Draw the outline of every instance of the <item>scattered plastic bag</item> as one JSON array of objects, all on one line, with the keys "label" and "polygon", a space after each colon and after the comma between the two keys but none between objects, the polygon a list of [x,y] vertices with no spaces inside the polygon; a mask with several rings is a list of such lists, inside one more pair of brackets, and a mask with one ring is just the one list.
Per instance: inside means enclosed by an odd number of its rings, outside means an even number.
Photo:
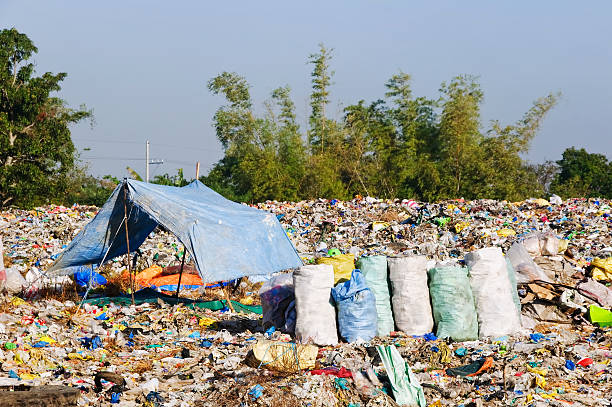
[{"label": "scattered plastic bag", "polygon": [[595,280],[599,280],[612,281],[612,257],[604,259],[599,258],[595,258],[591,263],[593,267],[592,272],[592,276]]},{"label": "scattered plastic bag", "polygon": [[512,334],[518,331],[521,327],[519,315],[516,311],[516,307],[512,295],[512,288],[508,277],[507,264],[500,247],[488,247],[466,254],[465,262],[469,269],[469,277],[475,301],[478,316],[479,338],[494,337]]},{"label": "scattered plastic bag", "polygon": [[313,342],[318,345],[336,345],[338,341],[336,326],[336,315],[331,296],[331,290],[334,280],[334,271],[332,265],[321,264],[303,266],[293,273],[293,279],[295,294],[295,305],[297,318],[295,329],[295,335],[297,340],[303,343]]},{"label": "scattered plastic bag", "polygon": [[516,280],[518,284],[532,282],[536,280],[540,280],[550,282],[549,278],[540,267],[535,264],[524,244],[525,243],[515,242],[506,253],[507,258],[509,259],[516,273]]},{"label": "scattered plastic bag", "polygon": [[391,283],[393,288],[393,294],[392,301],[396,324],[398,329],[409,335],[422,335],[431,332],[433,328],[433,320],[427,281],[427,260],[425,256],[408,256],[404,257],[389,257],[388,262],[389,266]]},{"label": "scattered plastic bag", "polygon": [[540,251],[542,255],[547,256],[556,256],[559,252],[559,239],[555,236],[553,232],[549,231],[544,233],[539,236]]},{"label": "scattered plastic bag", "polygon": [[334,274],[334,285],[338,284],[339,282],[348,281],[351,277],[352,272],[355,268],[355,256],[351,253],[329,257],[323,257],[317,259],[317,264],[325,264],[333,266]]},{"label": "scattered plastic bag", "polygon": [[469,280],[467,268],[438,264],[433,269],[429,270],[429,277],[430,283],[429,287],[434,319],[437,326],[436,336],[440,338],[450,338],[456,341],[463,341],[476,340],[478,336],[478,325],[473,294]]},{"label": "scattered plastic bag", "polygon": [[10,267],[5,270],[5,276],[4,283],[0,290],[5,290],[9,293],[13,294],[18,293],[22,291],[27,287],[27,283],[25,279],[16,267]]},{"label": "scattered plastic bag", "polygon": [[426,401],[423,389],[418,380],[407,363],[404,360],[395,346],[388,345],[386,346],[378,345],[377,350],[379,355],[387,372],[396,403],[400,405],[426,407]]},{"label": "scattered plastic bag", "polygon": [[563,202],[562,198],[555,194],[554,194],[549,198],[549,202],[554,205],[562,205],[563,203]]},{"label": "scattered plastic bag", "polygon": [[366,280],[367,285],[372,291],[376,299],[377,321],[377,336],[387,336],[390,332],[394,330],[394,322],[391,307],[387,269],[387,256],[370,256],[358,258],[357,266],[362,272]]},{"label": "scattered plastic bag", "polygon": [[594,298],[600,305],[606,308],[612,308],[612,289],[592,279],[588,279],[587,281],[580,283],[577,287],[579,290],[590,297]]},{"label": "scattered plastic bag", "polygon": [[81,266],[74,272],[73,276],[76,283],[77,284],[82,287],[87,287],[91,281],[92,286],[96,286],[108,284],[106,278],[96,272],[92,270],[91,266]]},{"label": "scattered plastic bag", "polygon": [[368,288],[364,277],[360,270],[357,269],[353,271],[350,280],[337,285],[332,289],[332,293],[338,312],[338,323],[340,335],[349,343],[360,340],[364,341],[368,341],[376,336],[377,328],[376,301],[372,291]]}]

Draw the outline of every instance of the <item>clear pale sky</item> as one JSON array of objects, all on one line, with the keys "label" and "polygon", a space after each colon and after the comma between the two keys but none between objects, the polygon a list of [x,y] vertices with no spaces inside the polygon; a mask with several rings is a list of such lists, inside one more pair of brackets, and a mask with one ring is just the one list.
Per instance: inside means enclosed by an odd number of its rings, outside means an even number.
[{"label": "clear pale sky", "polygon": [[612,157],[612,1],[439,1],[423,2],[395,1],[103,1],[0,0],[0,28],[14,27],[29,36],[40,49],[35,58],[38,74],[48,71],[69,73],[60,94],[72,107],[84,103],[94,110],[96,125],[83,124],[73,127],[73,139],[84,157],[94,175],[125,176],[128,164],[144,175],[145,140],[151,140],[151,157],[165,159],[163,166],[152,166],[152,175],[168,172],[174,175],[181,166],[189,179],[195,175],[195,162],[200,160],[203,174],[223,155],[212,126],[212,116],[224,100],[207,92],[206,81],[224,70],[238,72],[248,79],[256,109],[263,110],[262,103],[277,86],[290,84],[301,125],[307,123],[310,67],[305,63],[308,55],[317,51],[318,42],[335,49],[332,67],[335,72],[330,112],[340,119],[342,107],[362,99],[370,101],[383,97],[385,81],[400,69],[412,75],[414,95],[435,96],[441,82],[463,73],[478,75],[486,97],[482,111],[485,125],[494,118],[508,124],[520,119],[533,100],[554,90],[564,93],[559,105],[549,114],[527,157],[530,161],[557,160],[566,147],[575,146]]}]

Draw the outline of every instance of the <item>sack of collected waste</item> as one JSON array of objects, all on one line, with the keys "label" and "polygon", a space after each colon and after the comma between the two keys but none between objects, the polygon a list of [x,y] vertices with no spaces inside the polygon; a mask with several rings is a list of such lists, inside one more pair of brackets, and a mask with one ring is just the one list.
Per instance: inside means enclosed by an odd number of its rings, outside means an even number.
[{"label": "sack of collected waste", "polygon": [[536,280],[540,280],[550,282],[549,278],[540,267],[536,264],[523,244],[519,242],[515,242],[506,253],[506,256],[511,263],[516,273],[516,280],[519,284],[532,282]]},{"label": "sack of collected waste", "polygon": [[286,322],[286,314],[288,309],[295,298],[293,283],[293,273],[283,273],[274,276],[263,284],[259,291],[261,301],[263,317],[263,323],[266,328],[270,325],[278,329],[284,329]]},{"label": "sack of collected waste", "polygon": [[336,326],[336,314],[331,297],[331,290],[334,284],[334,271],[331,265],[322,264],[318,265],[306,265],[293,272],[293,280],[295,296],[296,319],[295,334],[297,340],[302,343],[312,342],[318,345],[336,345],[338,341]]},{"label": "sack of collected waste", "polygon": [[362,257],[357,260],[357,268],[361,270],[365,278],[367,285],[373,293],[376,300],[377,322],[377,336],[387,336],[390,332],[394,330],[394,323],[389,291],[389,287],[387,269],[387,256],[370,256],[368,257]]},{"label": "sack of collected waste", "polygon": [[333,266],[334,274],[334,285],[338,284],[339,282],[348,281],[351,277],[352,272],[355,268],[355,255],[352,253],[345,254],[341,254],[330,257],[322,257],[317,259],[317,264],[325,264]]},{"label": "sack of collected waste", "polygon": [[343,282],[336,285],[332,290],[332,295],[336,305],[339,330],[341,336],[349,343],[359,340],[368,341],[375,337],[377,332],[377,320],[376,301],[372,292],[368,287],[364,277],[360,270],[357,269],[353,271],[350,281]]},{"label": "sack of collected waste", "polygon": [[465,263],[469,269],[469,277],[477,312],[480,338],[495,337],[512,334],[518,331],[521,327],[519,315],[516,311],[516,306],[513,300],[511,283],[508,277],[507,264],[501,249],[497,247],[488,247],[465,254]]},{"label": "sack of collected waste", "polygon": [[390,257],[388,261],[393,295],[392,301],[395,320],[398,329],[409,335],[422,335],[431,332],[434,324],[429,294],[427,270],[427,260],[425,256],[405,256],[403,257]]},{"label": "sack of collected waste", "polygon": [[468,275],[468,269],[455,265],[446,265],[438,263],[433,269],[429,270],[429,287],[434,319],[437,327],[436,336],[440,338],[450,338],[456,341],[476,340],[478,336],[478,325],[475,305],[472,291]]}]

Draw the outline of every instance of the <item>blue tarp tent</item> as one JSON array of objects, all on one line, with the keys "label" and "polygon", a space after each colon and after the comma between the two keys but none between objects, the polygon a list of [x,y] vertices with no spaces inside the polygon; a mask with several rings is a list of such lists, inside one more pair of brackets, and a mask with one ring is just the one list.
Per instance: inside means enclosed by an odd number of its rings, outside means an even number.
[{"label": "blue tarp tent", "polygon": [[71,273],[75,266],[100,263],[127,253],[126,236],[124,222],[126,207],[130,252],[135,251],[159,224],[177,237],[191,256],[204,282],[228,280],[250,275],[259,275],[302,266],[302,261],[274,214],[229,201],[197,180],[182,188],[152,184],[126,179],[115,190],[96,216],[76,237],[47,272],[48,275],[58,275]]}]

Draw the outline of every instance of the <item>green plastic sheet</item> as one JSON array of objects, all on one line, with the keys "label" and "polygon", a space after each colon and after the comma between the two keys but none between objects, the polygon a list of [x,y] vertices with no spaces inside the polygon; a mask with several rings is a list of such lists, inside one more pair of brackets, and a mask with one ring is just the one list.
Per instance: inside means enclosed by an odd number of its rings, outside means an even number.
[{"label": "green plastic sheet", "polygon": [[[225,308],[227,305],[227,300],[205,301],[201,301],[182,298],[178,298],[169,295],[163,294],[147,288],[139,291],[135,293],[134,298],[136,304],[141,304],[147,302],[155,302],[159,299],[167,303],[172,305],[180,303],[189,306],[190,308],[207,309],[215,311]],[[83,302],[99,306],[103,306],[112,303],[120,305],[131,305],[131,296],[122,296],[118,297],[103,297],[87,299]],[[262,310],[261,306],[248,306],[232,300],[231,302],[233,307],[236,312],[262,314]]]},{"label": "green plastic sheet", "polygon": [[437,327],[436,336],[440,338],[450,338],[456,341],[466,341],[478,339],[478,326],[476,309],[467,268],[456,266],[438,266],[429,271],[429,286],[434,318]]},{"label": "green plastic sheet", "polygon": [[426,401],[423,389],[418,380],[407,363],[404,360],[395,346],[391,345],[378,345],[377,349],[387,373],[392,389],[395,400],[399,405],[426,407]]}]

